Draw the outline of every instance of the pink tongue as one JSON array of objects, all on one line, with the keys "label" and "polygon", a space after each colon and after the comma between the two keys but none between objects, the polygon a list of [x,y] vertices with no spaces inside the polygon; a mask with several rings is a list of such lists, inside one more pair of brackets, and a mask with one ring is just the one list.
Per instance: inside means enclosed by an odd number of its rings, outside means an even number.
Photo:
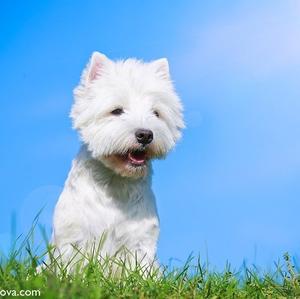
[{"label": "pink tongue", "polygon": [[135,164],[143,164],[145,161],[145,153],[143,152],[133,152],[128,154],[128,157],[131,162]]}]

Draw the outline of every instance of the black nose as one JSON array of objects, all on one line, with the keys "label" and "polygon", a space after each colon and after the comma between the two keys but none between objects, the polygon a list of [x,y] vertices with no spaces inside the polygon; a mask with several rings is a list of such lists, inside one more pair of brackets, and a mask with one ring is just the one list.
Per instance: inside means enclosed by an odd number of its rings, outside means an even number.
[{"label": "black nose", "polygon": [[136,138],[138,142],[144,145],[151,143],[153,139],[153,132],[150,130],[142,129],[138,129],[135,133]]}]

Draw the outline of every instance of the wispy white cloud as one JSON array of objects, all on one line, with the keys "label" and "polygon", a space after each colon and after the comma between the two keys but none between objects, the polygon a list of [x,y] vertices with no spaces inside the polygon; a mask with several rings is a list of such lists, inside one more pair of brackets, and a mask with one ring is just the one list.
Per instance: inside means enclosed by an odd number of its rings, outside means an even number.
[{"label": "wispy white cloud", "polygon": [[195,23],[189,33],[189,42],[180,60],[182,64],[191,71],[199,72],[203,69],[216,70],[227,68],[231,71],[244,72],[254,76],[270,76],[300,66],[300,2],[295,0],[287,0],[285,1],[271,1],[268,5],[242,6],[235,10],[226,13],[220,17],[213,18],[205,26],[201,26]]}]

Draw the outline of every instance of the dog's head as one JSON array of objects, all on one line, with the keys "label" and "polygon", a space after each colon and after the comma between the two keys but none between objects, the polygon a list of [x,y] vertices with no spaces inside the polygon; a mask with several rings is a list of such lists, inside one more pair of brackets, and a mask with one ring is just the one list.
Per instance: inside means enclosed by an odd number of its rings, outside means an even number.
[{"label": "dog's head", "polygon": [[147,172],[148,161],[154,158],[160,158],[165,156],[169,150],[173,148],[176,142],[181,137],[181,130],[184,126],[182,112],[182,106],[179,98],[174,90],[173,85],[170,79],[168,63],[166,59],[161,59],[146,63],[133,59],[122,61],[112,61],[102,54],[94,52],[82,75],[80,84],[74,90],[75,103],[72,108],[71,115],[74,127],[78,130],[83,141],[87,146],[93,157],[101,161],[108,167],[120,175],[128,177],[143,177]]}]

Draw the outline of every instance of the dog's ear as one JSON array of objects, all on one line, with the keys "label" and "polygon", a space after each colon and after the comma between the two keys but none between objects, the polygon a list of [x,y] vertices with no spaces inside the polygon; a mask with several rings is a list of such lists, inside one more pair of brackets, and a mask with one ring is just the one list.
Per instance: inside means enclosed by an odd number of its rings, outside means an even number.
[{"label": "dog's ear", "polygon": [[93,53],[90,59],[85,76],[86,83],[88,84],[90,83],[101,76],[101,72],[105,66],[112,62],[103,54],[98,52],[93,52]]},{"label": "dog's ear", "polygon": [[169,80],[170,78],[169,68],[169,64],[167,58],[163,58],[156,60],[151,63],[155,71],[161,78]]}]

